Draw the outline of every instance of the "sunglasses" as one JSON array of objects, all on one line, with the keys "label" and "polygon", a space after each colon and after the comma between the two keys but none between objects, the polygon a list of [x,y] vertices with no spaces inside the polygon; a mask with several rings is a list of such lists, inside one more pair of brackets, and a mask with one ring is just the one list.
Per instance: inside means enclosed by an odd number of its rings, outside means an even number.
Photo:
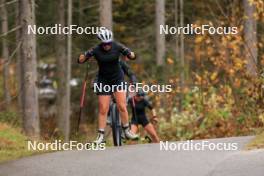
[{"label": "sunglasses", "polygon": [[109,43],[102,43],[102,46],[105,46],[112,45],[112,42],[107,42]]}]

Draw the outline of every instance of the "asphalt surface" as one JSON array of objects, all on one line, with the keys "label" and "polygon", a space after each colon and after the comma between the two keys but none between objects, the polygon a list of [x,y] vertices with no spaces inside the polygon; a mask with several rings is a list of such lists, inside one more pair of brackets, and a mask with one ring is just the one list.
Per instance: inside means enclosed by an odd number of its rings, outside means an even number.
[{"label": "asphalt surface", "polygon": [[[0,175],[3,176],[159,176],[163,175],[184,176],[264,176],[264,150],[260,150],[246,151],[242,149],[244,146],[252,137],[236,137],[232,138],[226,138],[207,140],[215,144],[221,142],[238,144],[238,150],[232,151],[212,151],[208,149],[204,151],[168,151],[160,150],[160,144],[133,145],[125,146],[117,148],[111,147],[103,151],[67,151],[44,154],[25,158],[5,163],[0,165]],[[200,141],[195,141],[195,143],[202,142]]]}]

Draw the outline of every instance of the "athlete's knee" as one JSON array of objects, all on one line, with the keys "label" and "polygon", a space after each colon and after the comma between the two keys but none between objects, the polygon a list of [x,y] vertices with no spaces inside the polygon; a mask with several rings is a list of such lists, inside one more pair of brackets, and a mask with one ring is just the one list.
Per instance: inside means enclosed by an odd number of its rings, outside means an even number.
[{"label": "athlete's knee", "polygon": [[109,107],[108,109],[108,107],[101,104],[99,106],[99,113],[102,115],[107,115]]},{"label": "athlete's knee", "polygon": [[121,112],[126,112],[127,111],[126,104],[124,103],[119,103],[118,106],[118,110]]}]

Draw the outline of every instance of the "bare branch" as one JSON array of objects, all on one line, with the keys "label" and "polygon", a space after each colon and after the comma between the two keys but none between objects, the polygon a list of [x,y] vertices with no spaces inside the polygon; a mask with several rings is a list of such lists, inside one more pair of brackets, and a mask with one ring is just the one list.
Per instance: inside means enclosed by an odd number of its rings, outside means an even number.
[{"label": "bare branch", "polygon": [[9,59],[1,64],[0,64],[1,66],[2,64],[5,65],[9,64],[14,56],[17,52],[20,46],[21,46],[21,42],[19,42],[19,43],[15,49],[11,54],[9,57]]},{"label": "bare branch", "polygon": [[1,34],[0,37],[3,37],[9,34],[10,33],[11,33],[19,29],[21,26],[18,26],[14,28],[5,33]]},{"label": "bare branch", "polygon": [[223,16],[227,19],[230,19],[228,17],[224,12],[221,6],[218,1],[219,0],[215,0],[216,3],[218,8],[219,8]]},{"label": "bare branch", "polygon": [[1,7],[12,4],[18,1],[19,0],[11,0],[13,1],[6,2],[0,5],[0,7]]}]

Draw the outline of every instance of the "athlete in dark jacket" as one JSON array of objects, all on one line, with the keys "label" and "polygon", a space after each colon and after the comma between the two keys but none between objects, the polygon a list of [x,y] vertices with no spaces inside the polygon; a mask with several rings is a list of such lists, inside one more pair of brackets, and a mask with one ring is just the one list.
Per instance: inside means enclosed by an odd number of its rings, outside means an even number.
[{"label": "athlete in dark jacket", "polygon": [[104,130],[106,126],[106,120],[110,102],[111,95],[114,94],[119,112],[121,117],[122,125],[124,129],[125,135],[128,139],[135,139],[139,136],[133,133],[132,133],[129,127],[128,114],[126,104],[126,94],[125,90],[117,91],[116,87],[120,85],[122,86],[124,82],[124,73],[121,68],[119,61],[120,55],[126,56],[128,59],[133,60],[136,58],[134,52],[122,45],[118,43],[113,41],[113,35],[111,31],[107,29],[103,29],[99,31],[97,36],[101,43],[95,47],[80,55],[77,63],[83,63],[88,60],[93,56],[97,62],[99,67],[98,78],[97,84],[101,84],[103,88],[109,87],[112,89],[108,90],[104,89],[97,92],[99,105],[98,126],[99,127],[97,139],[94,142],[98,144],[105,142],[104,134]]},{"label": "athlete in dark jacket", "polygon": [[150,109],[152,112],[152,120],[153,122],[157,122],[157,120],[156,113],[151,104],[145,97],[145,93],[143,91],[139,91],[135,97],[129,99],[128,104],[130,105],[132,112],[131,129],[133,133],[137,133],[138,129],[138,125],[142,125],[147,133],[151,136],[153,142],[158,142],[160,141],[155,129],[153,125],[149,121],[145,112],[146,108]]},{"label": "athlete in dark jacket", "polygon": [[[121,60],[119,61],[122,72],[123,70],[124,75],[126,75],[128,77],[131,84],[135,84],[137,81],[137,79],[135,75],[129,66],[126,62],[127,61]],[[98,73],[92,83],[93,84],[99,83],[98,82]],[[92,85],[92,88],[94,88],[94,85]]]}]

